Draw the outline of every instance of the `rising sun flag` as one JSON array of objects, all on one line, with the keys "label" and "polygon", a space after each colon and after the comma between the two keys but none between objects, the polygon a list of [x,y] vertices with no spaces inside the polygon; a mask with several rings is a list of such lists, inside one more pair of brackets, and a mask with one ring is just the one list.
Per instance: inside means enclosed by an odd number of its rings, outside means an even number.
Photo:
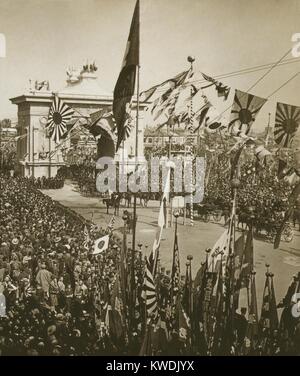
[{"label": "rising sun flag", "polygon": [[46,126],[46,130],[48,130],[50,137],[58,144],[67,131],[67,123],[71,120],[74,113],[74,110],[67,105],[57,96],[55,96],[51,107],[49,113],[48,120]]},{"label": "rising sun flag", "polygon": [[300,107],[290,105],[281,103],[277,103],[274,131],[274,139],[277,144],[283,147],[289,147],[296,133],[299,128],[300,120]]},{"label": "rising sun flag", "polygon": [[229,125],[230,132],[234,135],[244,134],[248,134],[255,119],[258,113],[268,99],[261,98],[239,90],[236,90],[234,100],[232,107]]}]

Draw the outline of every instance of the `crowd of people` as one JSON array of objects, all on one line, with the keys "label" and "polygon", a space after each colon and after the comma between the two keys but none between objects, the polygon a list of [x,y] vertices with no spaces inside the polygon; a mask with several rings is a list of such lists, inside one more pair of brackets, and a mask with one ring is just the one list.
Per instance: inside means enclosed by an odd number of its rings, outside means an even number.
[{"label": "crowd of people", "polygon": [[40,177],[38,177],[36,178],[32,177],[28,178],[28,180],[32,186],[33,186],[38,189],[59,189],[63,187],[64,185],[64,181],[63,177],[58,176],[47,178],[44,176]]},{"label": "crowd of people", "polygon": [[[277,171],[275,165],[264,166],[261,172],[257,171],[258,167],[255,160],[250,160],[242,164],[240,174],[237,205],[237,213],[239,218],[239,222],[244,223],[251,221],[257,234],[275,232],[283,219],[283,216],[288,206],[288,198],[291,192],[291,188],[286,181],[277,177]],[[232,201],[231,190],[231,182],[228,178],[228,174],[230,167],[228,159],[220,156],[218,162],[213,165],[208,184],[206,189],[203,203],[222,210],[228,213]]]},{"label": "crowd of people", "polygon": [[[135,286],[135,303],[129,319],[123,303],[129,299],[125,287],[130,285],[131,250],[127,248],[126,240],[110,233],[109,248],[98,256],[92,254],[94,241],[107,233],[108,229],[97,228],[79,215],[43,194],[32,180],[20,177],[0,176],[0,355],[77,355],[148,354],[183,355],[192,354],[205,355],[209,353],[201,325],[195,329],[199,335],[193,348],[186,338],[193,338],[193,333],[185,334],[182,338],[182,332],[189,331],[186,321],[182,328],[178,328],[178,314],[183,325],[180,308],[170,306],[171,292],[171,273],[159,266],[159,272],[156,277],[157,295],[160,317],[151,328],[151,350],[145,348],[145,333],[149,335],[145,318],[146,312],[143,297],[145,262],[140,251],[136,251],[134,258]],[[234,332],[237,343],[234,355],[246,355],[241,350],[241,343],[245,340],[247,321],[244,309],[234,317]],[[197,294],[204,286],[195,288],[197,276],[193,283],[181,275],[178,282],[179,290],[175,293],[182,296],[182,306],[187,292],[187,286],[194,284],[195,292],[198,302],[203,300]],[[299,339],[299,334],[286,351],[276,345],[276,335],[272,339],[275,353],[296,353]],[[251,354],[263,354],[263,347],[260,343]],[[124,251],[127,274],[122,270]],[[86,230],[90,235],[87,241]],[[177,319],[177,327],[173,322]]]},{"label": "crowd of people", "polygon": [[[97,327],[97,314],[100,318],[101,307],[105,303],[98,297],[102,296],[105,283],[111,284],[115,277],[118,254],[118,239],[111,237],[109,250],[103,255],[94,258],[83,246],[85,220],[37,190],[29,179],[4,177],[0,177],[0,288],[1,298],[5,297],[5,304],[1,301],[5,313],[0,319],[0,354],[5,355],[19,354],[24,355],[69,355],[102,354],[113,351],[105,340],[102,327]],[[90,238],[97,237],[105,232],[99,228]],[[94,308],[98,305],[99,309]]]}]

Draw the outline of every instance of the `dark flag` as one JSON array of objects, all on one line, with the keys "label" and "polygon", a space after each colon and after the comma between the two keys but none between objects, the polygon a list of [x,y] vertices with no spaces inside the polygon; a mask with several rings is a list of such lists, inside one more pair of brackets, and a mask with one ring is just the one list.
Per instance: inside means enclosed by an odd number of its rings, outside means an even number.
[{"label": "dark flag", "polygon": [[186,271],[186,275],[185,282],[183,290],[182,301],[181,303],[184,310],[187,314],[189,318],[191,318],[192,310],[192,302],[191,300],[192,296],[191,291],[192,293],[192,283],[190,269],[190,264],[187,264]]},{"label": "dark flag", "polygon": [[278,318],[276,301],[273,283],[273,274],[266,272],[266,279],[263,296],[263,300],[260,320],[259,325],[260,334],[262,339],[262,346],[264,354],[268,354],[273,352],[274,331],[278,330]]},{"label": "dark flag", "polygon": [[151,266],[148,260],[146,260],[145,270],[144,281],[142,298],[145,300],[146,307],[147,317],[150,321],[154,322],[157,320],[158,316],[158,311],[157,296],[156,287],[154,281],[153,274],[152,276]]},{"label": "dark flag", "polygon": [[249,293],[248,291],[249,297],[249,315],[247,327],[244,347],[244,351],[245,355],[251,354],[255,349],[257,345],[258,337],[258,315],[257,300],[256,287],[255,276],[255,272],[250,274]]},{"label": "dark flag", "polygon": [[287,162],[283,161],[285,160],[279,159],[278,163],[278,167],[277,174],[278,179],[283,179],[287,174]]},{"label": "dark flag", "polygon": [[183,342],[185,347],[188,350],[190,348],[191,342],[191,327],[190,320],[185,311],[181,303],[179,303],[178,306],[178,320],[179,330],[178,332],[179,336],[179,340]]},{"label": "dark flag", "polygon": [[139,0],[137,0],[132,21],[124,58],[121,71],[114,90],[113,111],[117,127],[117,142],[116,149],[117,151],[121,143],[126,138],[126,130],[127,124],[130,119],[130,105],[135,88],[137,66],[139,66],[139,33],[139,18],[140,9]]},{"label": "dark flag", "polygon": [[152,356],[153,354],[152,334],[152,325],[148,324],[147,329],[144,337],[140,351],[139,356]]},{"label": "dark flag", "polygon": [[171,276],[171,304],[175,303],[174,300],[176,300],[179,292],[180,274],[180,266],[179,253],[178,242],[177,231],[177,227],[176,225],[175,233],[175,237],[173,255],[172,273]]}]

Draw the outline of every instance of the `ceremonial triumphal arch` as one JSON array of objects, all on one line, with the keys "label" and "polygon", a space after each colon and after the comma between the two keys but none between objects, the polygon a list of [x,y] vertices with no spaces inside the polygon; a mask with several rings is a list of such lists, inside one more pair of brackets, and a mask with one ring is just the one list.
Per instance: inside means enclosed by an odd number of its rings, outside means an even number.
[{"label": "ceremonial triumphal arch", "polygon": [[[65,103],[75,111],[68,127],[74,127],[72,131],[85,125],[84,123],[91,122],[91,115],[100,110],[111,110],[113,98],[112,94],[104,91],[99,83],[98,77],[96,73],[97,69],[96,64],[88,65],[83,66],[81,70],[68,69],[67,74],[67,84],[62,90],[56,91],[50,89],[49,81],[31,83],[28,92],[10,99],[12,103],[18,105],[18,130],[17,153],[18,169],[22,176],[44,177],[54,177],[57,173],[58,169],[66,164],[62,151],[70,147],[70,136],[63,142],[63,148],[56,142],[49,138],[46,128],[49,112],[56,94]],[[130,135],[119,150],[115,158],[119,160],[126,158],[129,160],[134,157],[136,140],[135,131],[135,120],[132,123],[132,127]],[[140,103],[139,119],[138,146],[138,156],[143,158],[143,136],[144,128],[143,121],[145,105]],[[136,114],[136,102],[133,100],[132,111],[132,118],[135,119]]]}]

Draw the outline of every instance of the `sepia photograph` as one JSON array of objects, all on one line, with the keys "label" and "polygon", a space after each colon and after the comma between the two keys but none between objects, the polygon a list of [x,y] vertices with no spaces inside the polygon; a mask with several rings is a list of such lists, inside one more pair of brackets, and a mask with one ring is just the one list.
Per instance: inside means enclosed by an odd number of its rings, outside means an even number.
[{"label": "sepia photograph", "polygon": [[[0,0],[0,356],[45,357],[112,357],[103,370],[135,373],[166,370],[176,372],[194,371],[204,357],[247,357],[300,356],[300,0]],[[130,362],[131,358],[152,359],[151,363]],[[125,363],[117,357],[126,357]]]}]

